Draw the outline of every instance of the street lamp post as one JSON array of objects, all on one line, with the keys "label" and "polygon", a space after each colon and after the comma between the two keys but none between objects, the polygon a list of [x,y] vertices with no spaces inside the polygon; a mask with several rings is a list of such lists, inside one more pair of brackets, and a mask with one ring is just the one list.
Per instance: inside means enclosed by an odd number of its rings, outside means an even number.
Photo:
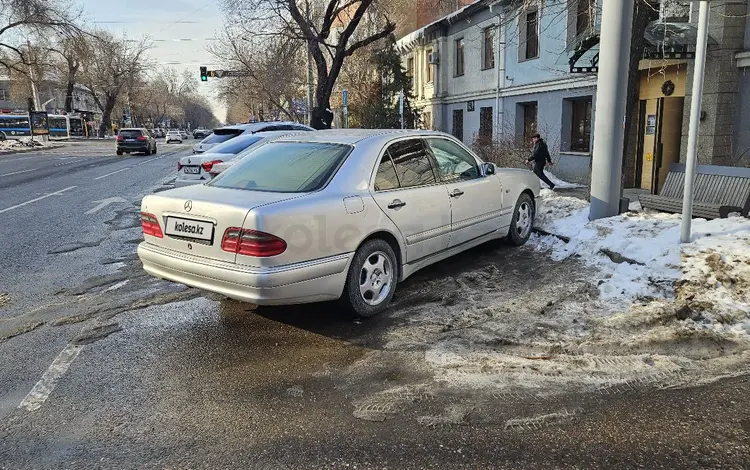
[{"label": "street lamp post", "polygon": [[691,228],[694,193],[694,185],[697,162],[697,152],[699,128],[705,68],[708,33],[709,11],[708,0],[700,1],[696,51],[693,79],[686,163],[681,228],[681,243],[688,243],[691,239]]}]

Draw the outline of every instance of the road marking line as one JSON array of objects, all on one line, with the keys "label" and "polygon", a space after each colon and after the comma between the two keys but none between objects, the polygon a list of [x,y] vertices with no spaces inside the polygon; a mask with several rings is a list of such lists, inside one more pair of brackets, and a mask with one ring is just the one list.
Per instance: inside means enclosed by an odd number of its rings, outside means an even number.
[{"label": "road marking line", "polygon": [[14,209],[19,208],[55,195],[60,195],[64,192],[75,188],[78,186],[72,186],[67,188],[51,193],[39,197],[4,209],[0,210],[0,214]]},{"label": "road marking line", "polygon": [[137,164],[135,165],[138,166],[139,166],[159,159],[163,157],[161,156],[157,157],[155,157],[155,158],[144,161]]},{"label": "road marking line", "polygon": [[13,172],[0,175],[0,177],[7,176],[15,175],[33,171],[37,170],[39,168],[35,168],[27,170]]},{"label": "road marking line", "polygon": [[119,170],[114,171],[98,177],[93,179],[97,180],[101,179],[120,172],[130,169],[130,167],[126,167]]},{"label": "road marking line", "polygon": [[18,408],[24,408],[29,411],[37,411],[47,399],[55,387],[60,378],[67,372],[70,366],[80,353],[84,346],[78,345],[68,344],[60,353],[20,404]]}]

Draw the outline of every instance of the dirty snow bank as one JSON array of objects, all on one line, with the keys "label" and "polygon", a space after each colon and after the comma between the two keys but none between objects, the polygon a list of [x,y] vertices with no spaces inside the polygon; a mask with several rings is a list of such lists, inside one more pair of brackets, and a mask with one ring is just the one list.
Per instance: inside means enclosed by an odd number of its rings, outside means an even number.
[{"label": "dirty snow bank", "polygon": [[633,212],[589,223],[587,202],[543,190],[538,212],[537,227],[552,235],[535,235],[524,250],[500,248],[477,255],[467,254],[444,275],[425,278],[416,286],[397,297],[395,304],[401,323],[390,329],[387,350],[422,351],[438,382],[457,387],[489,387],[502,393],[531,393],[538,395],[568,391],[609,391],[639,387],[673,387],[690,386],[750,371],[750,221],[738,217],[714,221],[696,220],[693,225],[693,242],[679,245],[680,215]]},{"label": "dirty snow bank", "polygon": [[[563,180],[559,178],[548,170],[544,170],[545,175],[554,183],[555,187],[559,189],[570,189],[579,188],[583,187],[583,185],[575,183],[568,182]],[[542,187],[549,189],[545,182],[541,182]]]},{"label": "dirty snow bank", "polygon": [[44,148],[57,147],[63,145],[62,143],[58,142],[42,141],[39,139],[33,139],[30,137],[24,137],[20,139],[8,139],[0,142],[0,152],[9,151],[13,151],[36,148]]}]

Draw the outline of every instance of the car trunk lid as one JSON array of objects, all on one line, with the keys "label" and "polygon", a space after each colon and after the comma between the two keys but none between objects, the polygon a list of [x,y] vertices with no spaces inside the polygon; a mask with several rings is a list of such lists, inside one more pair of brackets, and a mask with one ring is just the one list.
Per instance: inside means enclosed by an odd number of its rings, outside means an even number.
[{"label": "car trunk lid", "polygon": [[281,193],[272,193],[200,186],[189,186],[147,196],[143,199],[141,212],[153,215],[158,222],[163,234],[163,238],[145,235],[146,241],[171,250],[203,258],[235,263],[237,260],[236,253],[222,250],[221,243],[226,230],[231,227],[243,227],[248,214],[253,208],[300,196]]}]

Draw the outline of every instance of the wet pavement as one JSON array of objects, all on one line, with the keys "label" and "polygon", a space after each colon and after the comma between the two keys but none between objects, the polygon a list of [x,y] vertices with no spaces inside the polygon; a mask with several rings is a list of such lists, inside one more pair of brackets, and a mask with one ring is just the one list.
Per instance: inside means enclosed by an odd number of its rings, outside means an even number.
[{"label": "wet pavement", "polygon": [[[488,244],[421,271],[399,287],[391,310],[367,322],[352,317],[335,303],[279,308],[258,308],[147,277],[133,252],[141,237],[137,222],[137,204],[143,193],[168,187],[181,148],[174,153],[137,167],[145,159],[108,161],[104,147],[99,154],[102,161],[58,179],[53,175],[4,187],[0,177],[0,210],[73,184],[86,190],[46,198],[0,215],[5,265],[0,281],[0,407],[0,468],[380,468],[747,468],[750,457],[750,383],[746,374],[720,379],[697,386],[629,386],[570,393],[542,387],[501,389],[448,381],[431,366],[431,347],[448,337],[466,341],[456,330],[484,329],[482,316],[512,318],[526,336],[550,334],[550,309],[565,299],[587,294],[585,270],[573,260],[555,262],[529,248],[514,249],[499,243]],[[448,322],[424,327],[424,309],[442,312],[461,307],[477,316],[471,324]],[[506,338],[484,339],[488,348],[532,348]],[[84,213],[111,196],[125,199],[88,215]],[[96,177],[125,168],[118,177],[100,185]],[[548,362],[544,356],[528,356],[538,363]],[[59,232],[42,230],[49,225],[59,227]]]}]

